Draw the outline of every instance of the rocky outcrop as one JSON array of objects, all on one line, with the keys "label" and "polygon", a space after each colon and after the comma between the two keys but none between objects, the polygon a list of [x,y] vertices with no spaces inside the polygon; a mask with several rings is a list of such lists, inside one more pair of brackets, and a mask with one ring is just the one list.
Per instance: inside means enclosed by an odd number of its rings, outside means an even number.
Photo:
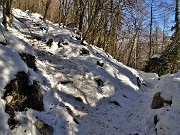
[{"label": "rocky outcrop", "polygon": [[40,86],[37,81],[33,81],[33,84],[30,84],[29,77],[27,73],[23,72],[19,72],[16,76],[16,78],[6,85],[5,90],[6,90],[3,97],[6,101],[6,105],[5,112],[9,114],[10,116],[8,123],[11,129],[13,129],[14,125],[16,124],[16,125],[20,123],[15,121],[17,120],[14,120],[15,114],[14,112],[17,111],[24,111],[26,107],[27,108],[31,108],[34,109],[38,111],[43,111],[44,108],[43,103],[43,97],[42,95]]},{"label": "rocky outcrop", "polygon": [[151,105],[152,109],[157,109],[163,107],[163,106],[165,102],[165,100],[161,97],[161,93],[159,92],[155,94],[153,98],[152,103]]}]

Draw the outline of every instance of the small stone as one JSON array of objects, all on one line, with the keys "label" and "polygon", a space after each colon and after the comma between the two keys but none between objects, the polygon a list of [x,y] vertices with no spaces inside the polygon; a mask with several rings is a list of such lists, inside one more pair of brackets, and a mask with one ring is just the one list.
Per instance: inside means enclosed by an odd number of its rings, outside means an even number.
[{"label": "small stone", "polygon": [[84,48],[83,47],[80,51],[80,55],[89,55],[90,54],[89,50],[88,50]]},{"label": "small stone", "polygon": [[49,47],[51,47],[53,42],[53,39],[49,39],[46,43]]},{"label": "small stone", "polygon": [[110,101],[110,103],[112,103],[117,106],[120,106],[121,107],[119,103],[116,101]]},{"label": "small stone", "polygon": [[99,78],[95,78],[95,80],[98,86],[103,87],[104,86],[104,82]]},{"label": "small stone", "polygon": [[78,124],[80,123],[76,120],[78,119],[73,118],[73,121],[77,124]]},{"label": "small stone", "polygon": [[104,63],[100,61],[97,61],[97,65],[101,67],[103,67]]},{"label": "small stone", "polygon": [[49,125],[40,120],[37,120],[35,123],[35,125],[39,132],[43,135],[53,135],[54,129]]},{"label": "small stone", "polygon": [[14,96],[9,95],[11,96],[6,96],[5,99],[7,102],[8,103],[10,103],[12,101],[13,97]]},{"label": "small stone", "polygon": [[154,116],[154,125],[155,125],[159,122],[157,114]]},{"label": "small stone", "polygon": [[80,97],[76,97],[75,99],[80,102],[83,102],[83,99]]}]

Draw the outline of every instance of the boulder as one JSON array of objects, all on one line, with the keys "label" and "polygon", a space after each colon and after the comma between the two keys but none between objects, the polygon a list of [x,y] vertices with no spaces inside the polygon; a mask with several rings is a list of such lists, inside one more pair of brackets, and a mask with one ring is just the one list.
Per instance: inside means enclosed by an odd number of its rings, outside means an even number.
[{"label": "boulder", "polygon": [[157,109],[163,107],[163,106],[165,102],[165,101],[161,96],[161,92],[159,92],[155,94],[153,98],[152,103],[151,105],[152,109]]},{"label": "boulder", "polygon": [[168,104],[169,105],[173,104],[172,103],[172,101],[170,101],[166,100],[161,97],[161,92],[157,92],[154,96],[152,101],[151,108],[153,109],[157,109],[163,107],[164,103]]},{"label": "boulder", "polygon": [[4,94],[3,99],[7,100],[6,105],[5,112],[9,114],[10,116],[8,123],[11,129],[12,128],[17,127],[14,125],[20,124],[14,119],[15,115],[14,111],[24,111],[26,107],[27,108],[31,108],[34,109],[38,111],[42,111],[44,110],[43,101],[43,97],[42,95],[40,86],[37,81],[34,81],[33,84],[29,84],[29,77],[27,73],[23,72],[18,72],[15,79],[13,80],[8,84],[6,86],[4,89],[6,90]]}]

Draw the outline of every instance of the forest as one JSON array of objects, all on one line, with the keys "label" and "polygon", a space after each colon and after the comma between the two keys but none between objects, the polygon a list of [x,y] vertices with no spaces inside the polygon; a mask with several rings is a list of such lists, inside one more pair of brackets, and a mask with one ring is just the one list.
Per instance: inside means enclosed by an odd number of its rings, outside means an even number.
[{"label": "forest", "polygon": [[10,16],[10,10],[13,8],[17,8],[24,11],[28,10],[33,13],[37,12],[43,15],[43,19],[47,19],[55,23],[69,27],[77,28],[83,39],[89,43],[97,46],[101,48],[111,55],[117,60],[133,68],[150,72],[155,72],[161,75],[167,73],[173,73],[179,70],[179,61],[180,55],[178,31],[179,31],[179,0],[160,0],[162,1],[154,0],[22,0],[4,0],[4,5],[9,11],[5,13]]}]

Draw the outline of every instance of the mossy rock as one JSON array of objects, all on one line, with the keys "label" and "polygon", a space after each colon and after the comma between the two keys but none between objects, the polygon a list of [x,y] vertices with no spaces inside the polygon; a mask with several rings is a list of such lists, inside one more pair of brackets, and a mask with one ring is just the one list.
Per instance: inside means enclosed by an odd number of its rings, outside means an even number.
[{"label": "mossy rock", "polygon": [[7,100],[7,97],[11,97],[11,100],[7,101],[6,104],[5,112],[9,114],[10,116],[8,123],[10,127],[10,128],[14,128],[16,126],[13,124],[19,124],[17,121],[16,123],[14,118],[15,116],[15,111],[23,111],[27,108],[31,108],[36,110],[38,111],[42,111],[44,110],[43,101],[43,95],[42,95],[40,86],[37,81],[34,81],[33,84],[30,84],[29,81],[29,77],[27,73],[23,72],[19,72],[16,76],[17,77],[8,84],[6,86],[4,89],[6,90],[4,94],[3,99]]},{"label": "mossy rock", "polygon": [[172,104],[172,101],[168,101],[162,98],[161,96],[161,92],[157,92],[154,96],[152,101],[151,108],[153,109],[157,109],[163,107],[164,103],[168,103],[166,104],[170,105]]},{"label": "mossy rock", "polygon": [[165,101],[161,96],[161,92],[159,92],[155,94],[152,101],[152,106],[151,104],[152,109],[157,109],[163,107],[163,106],[165,102]]},{"label": "mossy rock", "polygon": [[20,53],[22,54],[18,54],[20,55],[22,60],[26,63],[28,67],[33,69],[35,72],[37,69],[35,56],[25,53]]},{"label": "mossy rock", "polygon": [[31,108],[39,111],[43,111],[43,97],[41,93],[41,89],[40,86],[37,81],[33,81],[33,84],[30,85],[29,82],[29,78],[27,73],[23,72],[19,72],[16,76],[16,79],[12,80],[9,84],[7,84],[5,88],[6,90],[4,94],[4,98],[5,100],[7,96],[12,96],[11,102],[7,103],[13,107],[15,111],[22,111],[26,109],[24,108]]}]

